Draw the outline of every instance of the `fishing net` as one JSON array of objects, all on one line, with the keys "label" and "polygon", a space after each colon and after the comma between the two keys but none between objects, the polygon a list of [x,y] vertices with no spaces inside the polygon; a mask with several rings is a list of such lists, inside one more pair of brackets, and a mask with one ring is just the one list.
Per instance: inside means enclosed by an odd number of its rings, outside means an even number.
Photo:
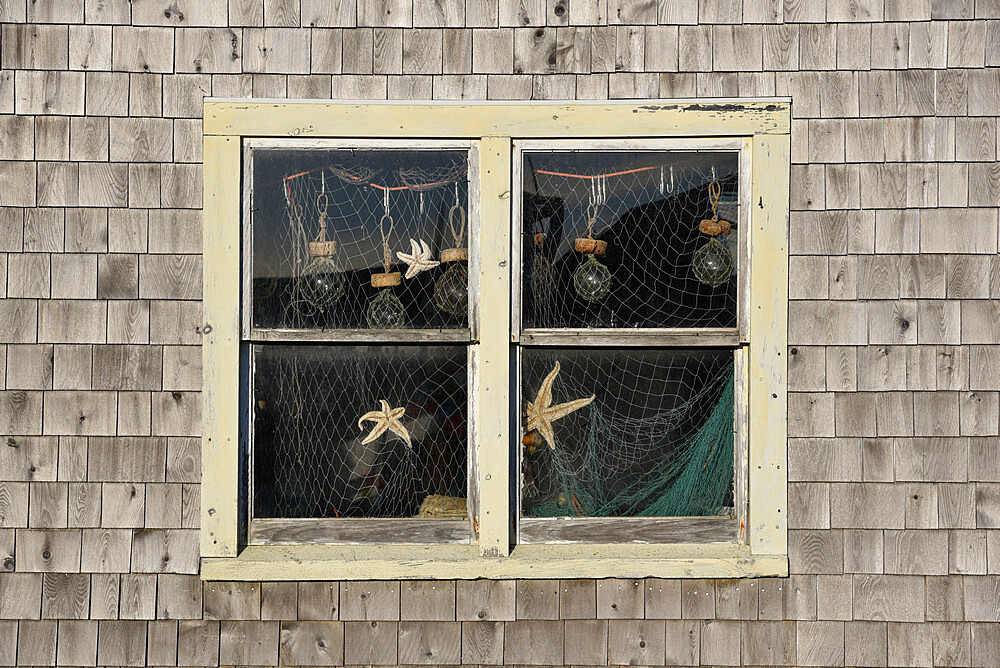
[{"label": "fishing net", "polygon": [[[468,175],[465,151],[259,149],[254,151],[253,248],[253,327],[264,328],[372,329],[395,328],[431,329],[467,327],[468,297],[467,248]],[[420,256],[420,267],[414,272],[402,256]]]},{"label": "fishing net", "polygon": [[[738,237],[738,155],[734,152],[525,152],[524,157],[521,239],[522,277],[522,326],[526,328],[626,328],[735,327],[737,315]],[[715,217],[723,221],[712,226],[700,224]]]},{"label": "fishing net", "polygon": [[[467,349],[463,346],[366,346],[254,345],[254,517],[376,517],[399,518],[417,516],[429,495],[465,498],[467,481]],[[395,421],[402,428],[390,426],[366,444],[367,437],[379,428],[379,414],[357,424],[364,415],[382,412],[384,401],[390,415],[404,409]]]},{"label": "fishing net", "polygon": [[522,401],[533,402],[547,375],[560,364],[552,386],[552,406],[592,396],[594,401],[552,422],[553,445],[529,432],[522,462],[522,515],[530,517],[565,516],[676,516],[728,514],[732,508],[734,457],[733,352],[720,349],[662,349],[628,350],[527,348],[522,351]]},{"label": "fishing net", "polygon": [[[737,326],[738,252],[738,154],[734,152],[527,152],[523,153],[521,324],[522,328],[716,328]],[[524,347],[521,353],[522,431],[522,514],[529,517],[574,516],[678,516],[730,514],[733,506],[734,442],[733,349],[638,349]]]},{"label": "fishing net", "polygon": [[[253,150],[252,328],[258,329],[459,329],[468,327],[467,213],[468,207],[467,155],[465,151],[300,149],[258,149]],[[331,344],[259,344],[253,346],[253,513],[255,517],[426,517],[431,501],[448,500],[452,517],[464,514],[467,491],[467,347],[451,345],[355,345]]]}]

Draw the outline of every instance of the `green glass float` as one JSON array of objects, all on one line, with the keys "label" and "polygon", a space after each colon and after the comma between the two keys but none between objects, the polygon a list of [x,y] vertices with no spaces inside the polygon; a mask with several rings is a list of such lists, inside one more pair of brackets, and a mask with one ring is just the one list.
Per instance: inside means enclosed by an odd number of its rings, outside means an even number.
[{"label": "green glass float", "polygon": [[304,270],[300,280],[300,291],[303,298],[320,313],[330,312],[344,294],[346,281],[344,274],[336,262],[334,256],[320,256],[314,258]]},{"label": "green glass float", "polygon": [[573,277],[573,285],[578,296],[588,302],[596,302],[601,300],[609,293],[611,285],[611,272],[605,265],[598,260],[594,254],[588,254],[586,258],[574,272]]},{"label": "green glass float", "polygon": [[401,301],[393,294],[389,288],[384,288],[368,304],[365,315],[368,327],[374,329],[398,329],[404,326],[405,320],[405,310]]}]

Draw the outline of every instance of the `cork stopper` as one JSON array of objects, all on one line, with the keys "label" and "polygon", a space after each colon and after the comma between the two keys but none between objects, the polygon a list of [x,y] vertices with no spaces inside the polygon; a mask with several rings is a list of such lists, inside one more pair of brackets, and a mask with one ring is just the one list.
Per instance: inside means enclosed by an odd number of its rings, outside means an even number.
[{"label": "cork stopper", "polygon": [[371,275],[371,286],[376,288],[391,287],[400,285],[401,281],[401,277],[400,272],[391,272],[387,273],[377,273]]},{"label": "cork stopper", "polygon": [[445,263],[459,261],[468,261],[468,252],[466,248],[450,248],[448,249],[442,249],[440,256],[440,262]]},{"label": "cork stopper", "polygon": [[701,233],[711,236],[727,235],[730,231],[731,227],[730,222],[714,217],[711,219],[704,219],[699,222],[699,229]]},{"label": "cork stopper", "polygon": [[309,252],[312,257],[331,256],[335,254],[336,250],[336,241],[313,241],[308,244],[309,248]]},{"label": "cork stopper", "polygon": [[606,252],[607,246],[607,242],[606,241],[594,239],[589,237],[583,238],[575,238],[575,250],[582,253],[586,253],[598,255],[602,255]]}]

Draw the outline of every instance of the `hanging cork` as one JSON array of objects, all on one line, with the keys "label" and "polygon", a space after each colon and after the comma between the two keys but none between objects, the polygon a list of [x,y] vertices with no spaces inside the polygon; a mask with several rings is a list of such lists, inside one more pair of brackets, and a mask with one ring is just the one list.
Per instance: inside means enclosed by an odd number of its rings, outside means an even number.
[{"label": "hanging cork", "polygon": [[582,253],[602,255],[606,252],[607,246],[607,241],[599,240],[588,237],[575,238],[575,250]]},{"label": "hanging cork", "polygon": [[371,275],[371,286],[376,288],[391,287],[400,285],[401,281],[401,275],[398,271],[396,272],[377,273]]}]

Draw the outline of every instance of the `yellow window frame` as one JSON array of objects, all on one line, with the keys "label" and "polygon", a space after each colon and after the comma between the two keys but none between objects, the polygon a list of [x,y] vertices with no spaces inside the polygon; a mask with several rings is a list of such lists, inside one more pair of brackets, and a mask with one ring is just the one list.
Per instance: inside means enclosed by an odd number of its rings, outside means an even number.
[{"label": "yellow window frame", "polygon": [[[628,102],[420,103],[226,100],[209,98],[204,102],[204,279],[201,567],[202,579],[248,580],[331,579],[672,577],[721,578],[787,575],[787,275],[790,99],[658,100]],[[480,249],[480,317],[509,317],[511,300],[511,179],[513,144],[518,139],[653,138],[742,138],[750,145],[750,254],[749,317],[745,357],[747,526],[738,543],[612,544],[524,544],[511,547],[509,381],[510,331],[482,327],[478,344],[481,362],[476,379],[478,452],[477,475],[480,508],[478,540],[471,545],[241,545],[239,503],[241,482],[239,417],[242,170],[242,140],[270,137],[434,139],[467,139],[479,142]]]}]

